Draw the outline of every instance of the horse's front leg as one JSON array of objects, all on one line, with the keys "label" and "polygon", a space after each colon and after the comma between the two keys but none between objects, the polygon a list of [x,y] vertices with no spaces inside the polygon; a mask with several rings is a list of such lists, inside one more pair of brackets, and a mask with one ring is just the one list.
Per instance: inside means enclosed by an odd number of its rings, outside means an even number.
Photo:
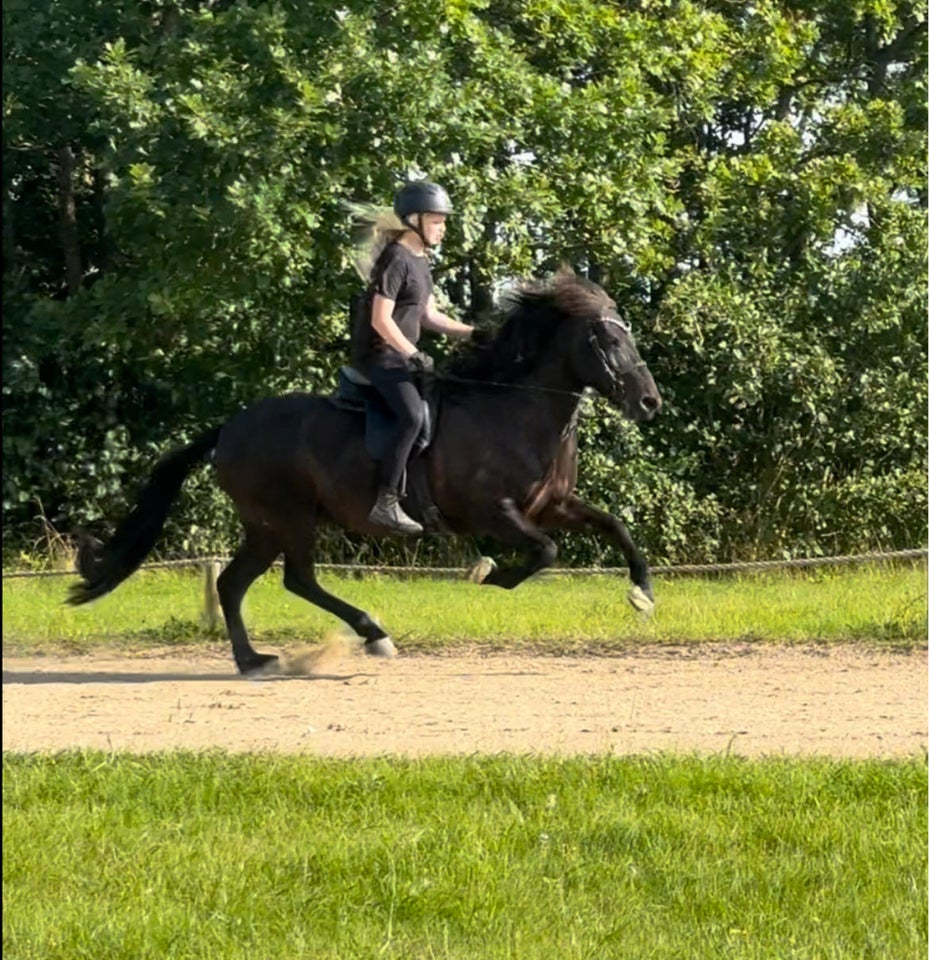
[{"label": "horse's front leg", "polygon": [[625,525],[615,516],[586,503],[575,496],[571,496],[562,501],[547,507],[539,517],[539,525],[546,529],[565,529],[571,531],[582,531],[592,528],[619,545],[628,564],[633,585],[628,594],[629,601],[638,611],[651,612],[654,607],[654,596],[647,562],[634,543]]},{"label": "horse's front leg", "polygon": [[537,526],[520,512],[513,500],[507,498],[500,503],[492,526],[489,531],[494,537],[506,543],[528,547],[528,552],[524,563],[513,567],[495,568],[482,580],[482,584],[498,586],[507,589],[513,589],[536,572],[553,564],[557,555],[557,548],[554,542]]}]

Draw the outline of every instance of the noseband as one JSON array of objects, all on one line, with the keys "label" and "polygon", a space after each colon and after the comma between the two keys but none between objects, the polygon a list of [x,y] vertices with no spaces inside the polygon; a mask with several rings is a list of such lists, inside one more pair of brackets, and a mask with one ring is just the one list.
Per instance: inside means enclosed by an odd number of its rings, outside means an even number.
[{"label": "noseband", "polygon": [[620,397],[624,395],[625,389],[622,378],[638,369],[647,367],[644,361],[629,362],[619,368],[615,368],[598,341],[594,328],[594,323],[611,324],[616,325],[628,336],[631,331],[631,326],[625,321],[607,316],[600,316],[591,323],[588,334],[588,341],[592,350],[605,369],[607,373],[614,391],[618,393]]}]

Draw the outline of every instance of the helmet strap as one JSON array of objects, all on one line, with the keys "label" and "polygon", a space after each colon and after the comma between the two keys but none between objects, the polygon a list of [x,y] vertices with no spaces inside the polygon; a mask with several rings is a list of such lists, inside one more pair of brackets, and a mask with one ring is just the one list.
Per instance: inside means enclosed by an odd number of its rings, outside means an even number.
[{"label": "helmet strap", "polygon": [[[418,235],[423,244],[425,250],[431,249],[431,245],[426,240],[422,227],[422,213],[410,214],[407,218],[403,218],[406,226]],[[415,224],[410,219],[415,216],[417,218]]]}]

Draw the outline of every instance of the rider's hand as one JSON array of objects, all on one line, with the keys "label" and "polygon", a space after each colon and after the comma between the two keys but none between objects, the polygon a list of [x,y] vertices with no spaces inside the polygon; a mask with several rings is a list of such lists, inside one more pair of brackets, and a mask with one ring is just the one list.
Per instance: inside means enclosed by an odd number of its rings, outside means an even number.
[{"label": "rider's hand", "polygon": [[408,362],[411,370],[427,375],[432,375],[434,371],[434,362],[431,356],[419,350],[418,350],[408,357]]},{"label": "rider's hand", "polygon": [[489,345],[494,339],[494,335],[489,329],[473,327],[470,337],[470,341],[478,347],[484,347]]}]

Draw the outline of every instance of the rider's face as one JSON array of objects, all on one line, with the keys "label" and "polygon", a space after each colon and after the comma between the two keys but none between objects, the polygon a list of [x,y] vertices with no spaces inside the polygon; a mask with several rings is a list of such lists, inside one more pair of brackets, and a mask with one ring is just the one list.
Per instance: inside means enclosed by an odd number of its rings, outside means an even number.
[{"label": "rider's face", "polygon": [[446,224],[446,215],[442,214],[426,213],[422,215],[422,229],[426,242],[431,246],[435,246],[440,245],[445,234]]}]

